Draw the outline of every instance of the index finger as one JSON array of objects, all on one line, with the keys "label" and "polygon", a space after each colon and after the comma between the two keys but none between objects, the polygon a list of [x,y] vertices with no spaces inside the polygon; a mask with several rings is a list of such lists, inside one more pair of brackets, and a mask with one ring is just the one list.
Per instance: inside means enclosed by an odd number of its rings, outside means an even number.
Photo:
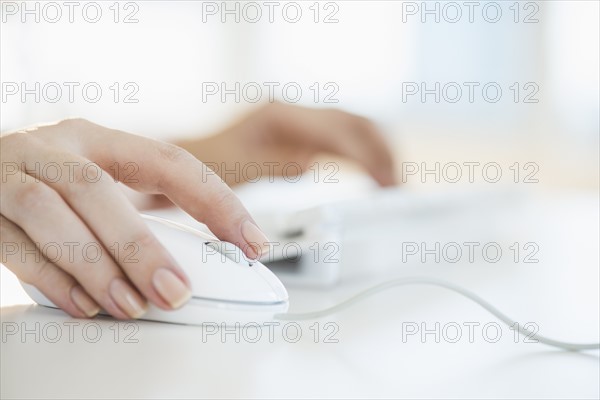
[{"label": "index finger", "polygon": [[249,258],[257,259],[268,250],[268,240],[232,190],[208,167],[182,148],[171,144],[116,130],[108,129],[91,123],[87,123],[79,128],[80,134],[85,136],[80,149],[82,155],[96,163],[118,180],[136,190],[148,193],[162,193],[197,220],[206,224],[219,239],[233,243],[240,247]]}]

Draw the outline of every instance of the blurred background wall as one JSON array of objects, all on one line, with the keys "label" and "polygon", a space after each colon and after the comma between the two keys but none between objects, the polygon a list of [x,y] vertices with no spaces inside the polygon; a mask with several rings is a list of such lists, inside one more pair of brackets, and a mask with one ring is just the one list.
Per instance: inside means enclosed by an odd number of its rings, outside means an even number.
[{"label": "blurred background wall", "polygon": [[[598,188],[599,104],[599,3],[595,1],[417,2],[383,1],[216,2],[168,1],[75,3],[71,23],[68,7],[62,2],[2,2],[1,38],[2,132],[77,115],[104,125],[164,139],[180,136],[213,133],[240,115],[269,100],[269,86],[263,83],[271,82],[275,99],[313,107],[337,107],[370,117],[381,126],[403,161],[473,161],[538,162],[542,184],[553,186]],[[221,97],[222,82],[228,90],[240,85],[239,102],[232,93]],[[23,96],[22,89],[35,90],[39,82],[39,101],[33,93]],[[89,101],[98,86],[103,92],[97,102]],[[65,82],[75,82],[72,102]],[[62,87],[62,96],[57,99],[56,85]],[[298,86],[303,92],[299,97],[293,93]],[[81,91],[88,83],[88,98]],[[263,92],[257,100],[256,86]]]}]

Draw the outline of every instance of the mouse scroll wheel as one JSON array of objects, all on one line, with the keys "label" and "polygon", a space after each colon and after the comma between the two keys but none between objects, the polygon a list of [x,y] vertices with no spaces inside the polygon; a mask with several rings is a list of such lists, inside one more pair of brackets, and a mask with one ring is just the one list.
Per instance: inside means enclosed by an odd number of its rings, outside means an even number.
[{"label": "mouse scroll wheel", "polygon": [[222,241],[211,241],[203,243],[212,250],[224,256],[229,259],[238,264],[242,264],[250,266],[255,262],[247,258],[240,248],[231,243]]}]

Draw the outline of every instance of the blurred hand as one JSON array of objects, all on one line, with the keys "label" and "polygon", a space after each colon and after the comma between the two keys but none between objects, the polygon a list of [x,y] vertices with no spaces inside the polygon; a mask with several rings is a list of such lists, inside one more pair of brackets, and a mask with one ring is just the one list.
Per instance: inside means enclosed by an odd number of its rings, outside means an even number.
[{"label": "blurred hand", "polygon": [[[177,143],[215,170],[230,186],[256,179],[258,173],[265,178],[271,175],[280,176],[284,173],[286,165],[295,163],[305,170],[309,167],[311,161],[317,154],[325,153],[344,157],[357,162],[383,187],[395,184],[393,157],[383,137],[374,124],[365,118],[334,109],[313,109],[279,103],[273,103],[265,106],[219,134],[206,138],[181,141]],[[251,162],[263,168],[243,168]],[[231,171],[245,171],[236,174]],[[292,168],[288,171],[297,171]]]},{"label": "blurred hand", "polygon": [[[251,258],[257,258],[266,239],[235,195],[224,183],[193,156],[177,146],[102,127],[83,120],[67,120],[54,125],[14,133],[0,137],[1,148],[2,176],[0,196],[0,240],[2,248],[2,262],[22,280],[35,286],[53,302],[71,315],[77,317],[93,317],[101,307],[113,316],[121,319],[141,317],[148,301],[165,310],[179,307],[190,298],[190,283],[184,273],[153,235],[117,184],[117,180],[136,190],[148,193],[163,194],[195,218],[205,223],[219,238],[236,244]],[[93,244],[91,257],[82,249]]]}]

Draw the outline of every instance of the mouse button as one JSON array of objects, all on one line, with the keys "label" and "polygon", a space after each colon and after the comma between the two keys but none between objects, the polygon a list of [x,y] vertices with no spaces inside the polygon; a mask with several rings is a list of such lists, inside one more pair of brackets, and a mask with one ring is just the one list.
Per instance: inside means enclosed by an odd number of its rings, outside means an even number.
[{"label": "mouse button", "polygon": [[280,290],[275,291],[272,284],[264,278],[263,274],[259,273],[254,267],[236,263],[220,253],[214,253],[198,258],[193,262],[186,264],[184,269],[190,280],[192,288],[192,295],[197,298],[227,301],[255,303],[272,303],[280,301],[281,294]]},{"label": "mouse button", "polygon": [[288,301],[289,296],[287,291],[284,285],[274,273],[260,262],[256,262],[251,268],[253,271],[265,281],[265,283],[271,287],[273,296],[273,300],[277,302],[281,302]]},{"label": "mouse button", "polygon": [[203,243],[211,250],[207,250],[208,253],[214,252],[224,256],[230,260],[238,264],[242,264],[247,267],[251,262],[245,255],[239,247],[231,243],[222,241],[221,241]]}]

